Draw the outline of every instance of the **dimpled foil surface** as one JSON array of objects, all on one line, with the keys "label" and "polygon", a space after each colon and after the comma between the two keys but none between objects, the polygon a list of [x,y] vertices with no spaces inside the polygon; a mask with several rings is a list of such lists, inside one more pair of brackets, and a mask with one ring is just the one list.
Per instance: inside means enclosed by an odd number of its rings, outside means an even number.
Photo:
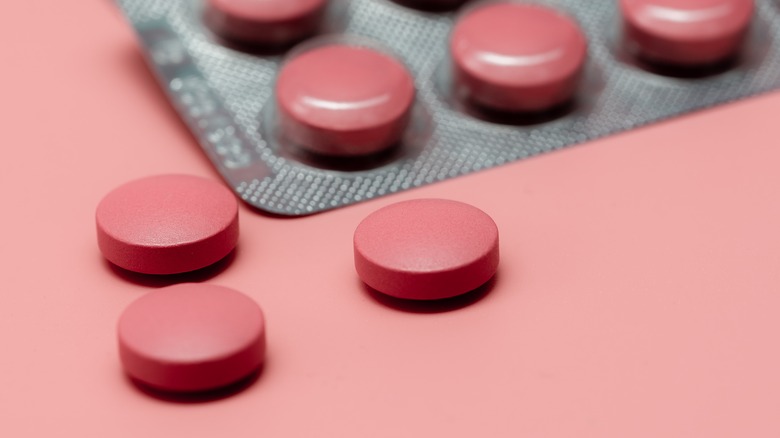
[{"label": "dimpled foil surface", "polygon": [[563,11],[577,20],[588,37],[589,49],[587,73],[578,96],[578,104],[572,111],[551,121],[510,125],[486,121],[458,109],[447,92],[447,41],[458,12],[434,13],[419,11],[385,0],[350,0],[341,6],[343,13],[333,31],[375,39],[399,56],[415,75],[419,113],[416,122],[427,126],[415,141],[419,144],[375,166],[349,170],[317,165],[284,152],[276,142],[272,123],[263,122],[272,116],[274,78],[284,55],[258,55],[230,48],[219,42],[202,23],[202,2],[195,0],[117,0],[136,31],[147,58],[160,83],[212,162],[238,195],[250,205],[272,213],[294,216],[327,210],[505,164],[546,152],[556,150],[686,113],[780,88],[780,50],[775,46],[780,33],[780,9],[770,0],[757,0],[754,22],[740,63],[722,73],[696,78],[670,77],[652,73],[627,60],[619,42],[620,18],[615,0],[560,0],[536,1]]}]

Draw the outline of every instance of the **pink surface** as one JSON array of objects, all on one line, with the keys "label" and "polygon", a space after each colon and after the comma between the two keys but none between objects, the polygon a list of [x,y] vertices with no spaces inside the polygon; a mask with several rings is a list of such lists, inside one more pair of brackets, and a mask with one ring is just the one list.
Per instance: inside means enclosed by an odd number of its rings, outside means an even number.
[{"label": "pink surface", "polygon": [[[234,260],[206,281],[242,291],[263,306],[269,328],[266,366],[254,385],[231,397],[204,403],[179,403],[149,397],[124,379],[116,349],[116,322],[127,305],[165,282],[120,275],[101,259],[94,234],[94,209],[106,192],[133,178],[162,173],[191,173],[215,179],[217,175],[167,103],[142,62],[132,35],[109,1],[90,0],[81,2],[1,2],[0,11],[5,68],[2,82],[5,155],[0,162],[0,195],[3,199],[2,292],[0,296],[0,436],[203,437],[397,437],[401,436],[601,438],[780,437],[780,352],[776,347],[780,324],[780,207],[778,203],[780,149],[775,138],[780,96],[775,94],[420,189],[311,217],[281,221],[241,207],[242,232]],[[473,304],[453,311],[388,306],[365,291],[354,272],[351,237],[358,223],[372,211],[396,201],[423,197],[452,198],[472,204],[487,212],[501,228],[502,268],[490,292]]]},{"label": "pink surface", "polygon": [[450,42],[454,81],[458,94],[488,108],[513,111],[543,111],[569,100],[575,91],[580,74],[586,60],[587,42],[578,24],[561,12],[545,6],[507,1],[502,1],[478,6],[460,16],[452,31]]},{"label": "pink surface", "polygon": [[651,61],[687,66],[717,62],[736,54],[751,23],[754,7],[754,0],[620,0],[620,5],[624,20],[624,30],[627,41],[642,56]]},{"label": "pink surface", "polygon": [[128,375],[149,386],[168,391],[200,391],[218,388],[237,382],[258,369],[263,362],[265,347],[265,325],[261,309],[250,297],[231,289],[207,284],[187,283],[175,285],[148,293],[129,305],[120,316],[117,331],[121,361]]},{"label": "pink surface", "polygon": [[495,222],[482,211],[470,205],[457,201],[438,199],[416,199],[393,204],[380,209],[366,217],[357,227],[354,236],[355,267],[359,276],[366,284],[380,292],[399,298],[425,300],[431,300],[454,297],[473,290],[487,282],[496,272],[499,262],[499,234]]},{"label": "pink surface", "polygon": [[413,79],[403,64],[389,55],[370,48],[354,46],[338,43],[330,43],[301,53],[294,57],[281,68],[276,85],[276,93],[280,124],[283,135],[298,146],[310,152],[333,156],[359,156],[379,152],[395,144],[401,139],[408,122],[415,95]]},{"label": "pink surface", "polygon": [[96,210],[97,239],[100,250],[109,261],[125,269],[146,274],[175,274],[203,268],[223,259],[235,248],[239,235],[238,203],[233,193],[217,180],[188,175],[158,175],[127,182],[109,192],[99,203]]},{"label": "pink surface", "polygon": [[315,33],[320,26],[329,0],[208,0],[204,18],[213,31],[224,38],[252,44],[269,45],[290,44]]}]

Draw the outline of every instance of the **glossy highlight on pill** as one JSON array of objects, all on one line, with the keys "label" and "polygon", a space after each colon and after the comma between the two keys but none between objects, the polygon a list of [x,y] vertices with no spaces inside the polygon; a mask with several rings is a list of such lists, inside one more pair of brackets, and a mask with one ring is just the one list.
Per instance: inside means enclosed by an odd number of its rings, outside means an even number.
[{"label": "glossy highlight on pill", "polygon": [[463,13],[454,25],[449,43],[455,94],[458,98],[491,110],[514,112],[537,112],[549,110],[572,99],[576,91],[587,58],[587,43],[585,35],[575,21],[560,11],[541,5],[520,3],[511,0],[479,5]]},{"label": "glossy highlight on pill", "polygon": [[619,4],[623,19],[623,37],[630,50],[644,60],[661,64],[684,67],[692,67],[717,63],[737,56],[751,23],[755,8],[753,0],[620,0]]},{"label": "glossy highlight on pill", "polygon": [[279,128],[283,137],[295,147],[307,152],[332,157],[359,157],[378,153],[397,145],[401,140],[409,123],[415,97],[414,79],[404,65],[392,56],[375,48],[338,42],[312,48],[292,56],[282,67],[277,79],[276,94]]}]

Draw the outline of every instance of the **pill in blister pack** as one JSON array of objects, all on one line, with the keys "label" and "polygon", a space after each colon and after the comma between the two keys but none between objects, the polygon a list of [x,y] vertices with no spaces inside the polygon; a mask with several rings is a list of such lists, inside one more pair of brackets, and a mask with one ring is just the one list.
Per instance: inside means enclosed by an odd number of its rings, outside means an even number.
[{"label": "pill in blister pack", "polygon": [[398,144],[407,128],[415,97],[414,79],[405,66],[391,55],[370,47],[352,44],[348,41],[328,41],[295,54],[279,71],[275,88],[277,122],[281,136],[293,146],[318,155],[341,157],[367,156],[384,151]]},{"label": "pill in blister pack", "polygon": [[284,215],[302,215],[334,208],[485,169],[770,90],[780,87],[780,51],[773,46],[780,35],[780,12],[771,0],[592,0],[481,1],[433,0],[298,0],[294,1],[202,0],[119,0],[161,85],[221,175],[244,201],[262,210]]},{"label": "pill in blister pack", "polygon": [[204,12],[204,23],[218,35],[228,41],[249,45],[272,46],[285,46],[296,42],[315,34],[320,29],[327,6],[327,0],[273,0],[259,1],[237,0],[208,0]]},{"label": "pill in blister pack", "polygon": [[727,60],[737,55],[745,35],[750,27],[754,11],[754,4],[752,0],[620,0],[621,13],[623,18],[625,43],[633,47],[634,54],[651,62],[681,66],[691,66],[713,64]]}]

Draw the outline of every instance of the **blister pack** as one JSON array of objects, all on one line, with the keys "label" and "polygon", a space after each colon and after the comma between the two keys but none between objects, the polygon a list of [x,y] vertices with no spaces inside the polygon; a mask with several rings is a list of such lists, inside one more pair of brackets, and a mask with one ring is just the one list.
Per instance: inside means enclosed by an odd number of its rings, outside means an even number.
[{"label": "blister pack", "polygon": [[264,211],[291,216],[318,212],[486,169],[780,87],[780,51],[774,47],[780,35],[780,10],[773,0],[566,0],[516,1],[398,0],[117,0],[136,31],[149,64],[173,104],[223,178],[245,202]]}]

